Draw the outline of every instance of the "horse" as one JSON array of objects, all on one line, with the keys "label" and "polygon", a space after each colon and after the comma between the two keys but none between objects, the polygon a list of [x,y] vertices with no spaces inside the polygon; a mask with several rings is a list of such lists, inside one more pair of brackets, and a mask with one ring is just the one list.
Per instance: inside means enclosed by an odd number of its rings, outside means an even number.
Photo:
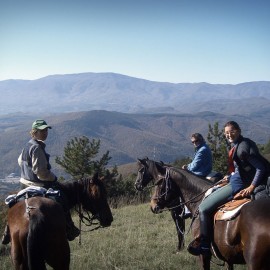
[{"label": "horse", "polygon": [[[160,179],[165,177],[166,169],[166,165],[162,162],[158,162],[150,160],[147,157],[143,159],[138,159],[138,170],[137,177],[135,181],[135,187],[138,191],[142,191],[148,184],[151,180],[155,181],[156,179]],[[177,248],[177,252],[181,251],[184,248],[185,242],[184,234],[185,230],[185,221],[184,217],[185,211],[183,204],[181,204],[181,200],[178,196],[170,205],[170,210],[171,216],[174,221],[177,233],[178,241]]]},{"label": "horse", "polygon": [[[216,220],[213,229],[212,252],[215,256],[223,261],[227,270],[234,270],[234,264],[246,264],[248,270],[265,270],[269,269],[270,261],[270,215],[268,211],[270,208],[270,199],[265,199],[254,200],[242,206],[240,213],[236,217],[229,220]],[[181,196],[186,205],[194,216],[196,216],[197,209],[203,198],[206,190],[212,185],[205,180],[188,173],[184,170],[172,168],[168,168],[166,174],[168,178],[160,180],[157,184],[155,191],[155,197],[152,199],[151,206],[153,210],[158,212],[165,207],[176,197]],[[201,269],[208,270],[210,269],[211,256],[201,255],[199,259]],[[199,224],[198,217],[192,226],[192,232],[195,239],[199,234]]]},{"label": "horse", "polygon": [[[46,269],[46,263],[56,270],[68,270],[70,263],[70,249],[66,233],[66,219],[62,205],[50,198],[37,196],[24,199],[18,202],[8,209],[8,222],[11,240],[11,258],[16,270],[29,270],[37,269],[42,270]],[[108,204],[106,190],[104,184],[96,175],[92,178],[87,178],[58,183],[59,190],[64,193],[68,201],[69,210],[77,206],[84,211],[90,216],[90,213],[98,220],[101,227],[107,227],[111,225],[113,218],[110,208]],[[79,211],[80,219],[82,218],[82,211]]]}]

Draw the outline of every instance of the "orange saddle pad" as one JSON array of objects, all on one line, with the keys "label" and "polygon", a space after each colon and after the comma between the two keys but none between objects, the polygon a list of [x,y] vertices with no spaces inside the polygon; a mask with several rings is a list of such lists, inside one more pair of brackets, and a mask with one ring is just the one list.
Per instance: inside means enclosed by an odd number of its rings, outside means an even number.
[{"label": "orange saddle pad", "polygon": [[244,199],[237,200],[233,200],[221,206],[216,213],[214,217],[214,219],[215,221],[220,220],[230,220],[236,217],[240,212],[240,210],[245,204],[250,202],[252,200],[248,198],[242,198]]}]

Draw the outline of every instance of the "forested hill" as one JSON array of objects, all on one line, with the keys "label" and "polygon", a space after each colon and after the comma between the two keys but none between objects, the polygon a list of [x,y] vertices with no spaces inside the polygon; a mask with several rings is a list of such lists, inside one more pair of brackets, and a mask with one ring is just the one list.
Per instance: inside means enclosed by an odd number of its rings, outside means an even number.
[{"label": "forested hill", "polygon": [[109,150],[111,158],[111,165],[118,165],[133,162],[138,158],[146,156],[153,159],[169,162],[181,157],[192,156],[193,152],[193,147],[190,142],[189,135],[194,132],[199,132],[206,136],[208,131],[208,125],[219,121],[221,129],[227,120],[235,120],[241,125],[243,134],[259,143],[263,144],[267,143],[270,138],[270,127],[269,123],[270,115],[270,111],[267,111],[263,114],[249,116],[237,115],[231,116],[210,112],[204,112],[193,114],[131,114],[100,110],[83,112],[46,115],[20,115],[13,114],[0,117],[0,150],[1,154],[0,159],[0,178],[14,172],[19,173],[19,168],[17,164],[17,159],[20,152],[25,143],[29,140],[29,131],[34,120],[39,117],[45,118],[49,124],[53,127],[49,132],[49,136],[46,142],[48,151],[51,155],[52,165],[57,171],[57,167],[54,163],[55,156],[61,156],[68,140],[75,137],[84,136],[101,140],[101,146],[100,153],[102,154]]}]

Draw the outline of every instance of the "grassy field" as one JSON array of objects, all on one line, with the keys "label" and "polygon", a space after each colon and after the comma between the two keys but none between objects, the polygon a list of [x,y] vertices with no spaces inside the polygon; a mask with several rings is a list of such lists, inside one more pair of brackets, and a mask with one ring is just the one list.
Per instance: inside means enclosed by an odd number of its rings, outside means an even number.
[{"label": "grassy field", "polygon": [[[71,261],[70,270],[77,270],[95,269],[99,270],[136,270],[165,269],[172,270],[176,269],[193,270],[198,269],[197,259],[184,250],[180,253],[176,253],[177,239],[175,227],[168,211],[158,215],[152,214],[147,203],[136,206],[128,206],[118,209],[113,210],[114,221],[111,227],[90,232],[82,232],[82,243],[80,246],[77,239],[70,243],[71,249]],[[2,270],[8,270],[13,269],[8,249],[0,258]],[[191,238],[190,233],[186,237],[186,244],[188,244]],[[235,270],[247,269],[244,266],[236,266]],[[223,267],[213,265],[212,269],[223,269]],[[77,217],[74,217],[75,222]]]}]

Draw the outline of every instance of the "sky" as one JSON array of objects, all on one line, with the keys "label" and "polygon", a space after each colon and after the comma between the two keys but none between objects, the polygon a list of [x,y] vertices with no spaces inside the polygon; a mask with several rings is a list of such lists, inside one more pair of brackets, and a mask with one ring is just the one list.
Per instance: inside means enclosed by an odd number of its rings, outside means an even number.
[{"label": "sky", "polygon": [[0,81],[10,79],[23,79],[32,80],[55,74],[68,74],[90,72],[112,72],[153,81],[179,83],[187,83],[206,82],[216,84],[234,84],[253,81],[270,81],[270,0],[139,0],[0,0]]}]

